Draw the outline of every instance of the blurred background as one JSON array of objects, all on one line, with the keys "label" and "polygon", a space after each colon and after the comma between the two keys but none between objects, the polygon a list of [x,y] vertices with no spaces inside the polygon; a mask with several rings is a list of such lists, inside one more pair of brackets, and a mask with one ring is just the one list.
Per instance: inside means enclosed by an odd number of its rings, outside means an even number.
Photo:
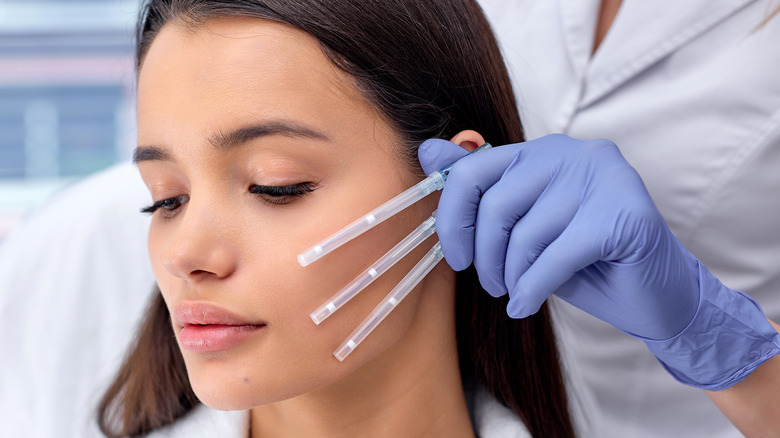
[{"label": "blurred background", "polygon": [[135,121],[133,53],[134,26],[140,0],[0,0],[0,241],[21,218],[24,213],[73,181],[124,160],[129,160],[135,145]]}]

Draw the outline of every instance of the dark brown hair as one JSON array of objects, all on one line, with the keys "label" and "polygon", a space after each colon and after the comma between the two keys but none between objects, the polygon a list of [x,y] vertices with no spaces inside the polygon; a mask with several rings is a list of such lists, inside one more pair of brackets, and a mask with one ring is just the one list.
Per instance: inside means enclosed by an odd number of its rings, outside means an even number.
[{"label": "dark brown hair", "polygon": [[[314,36],[333,63],[353,77],[359,89],[396,128],[408,146],[407,155],[417,170],[416,147],[427,138],[450,138],[463,129],[476,129],[493,144],[507,144],[524,140],[511,86],[499,49],[479,6],[472,0],[148,0],[142,8],[137,35],[137,65],[139,69],[158,31],[169,22],[193,28],[215,17],[256,17],[284,23]],[[481,384],[522,419],[533,436],[574,437],[556,343],[546,305],[536,315],[520,320],[509,319],[505,313],[507,298],[493,299],[481,288],[474,267],[458,273],[456,297],[456,326],[461,370],[466,384]],[[113,383],[99,405],[99,425],[106,435],[141,435],[172,422],[192,409],[198,402],[190,386],[183,360],[172,332],[166,307],[159,293],[154,298],[135,343]]]}]

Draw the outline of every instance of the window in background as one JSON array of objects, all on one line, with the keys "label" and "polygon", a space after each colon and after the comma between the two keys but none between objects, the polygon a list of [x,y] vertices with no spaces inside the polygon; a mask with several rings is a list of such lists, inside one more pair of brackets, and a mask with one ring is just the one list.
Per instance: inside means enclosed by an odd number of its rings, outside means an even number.
[{"label": "window in background", "polygon": [[24,212],[69,182],[129,158],[135,143],[134,108],[133,34],[139,0],[5,0],[0,3],[0,240],[21,217]]}]

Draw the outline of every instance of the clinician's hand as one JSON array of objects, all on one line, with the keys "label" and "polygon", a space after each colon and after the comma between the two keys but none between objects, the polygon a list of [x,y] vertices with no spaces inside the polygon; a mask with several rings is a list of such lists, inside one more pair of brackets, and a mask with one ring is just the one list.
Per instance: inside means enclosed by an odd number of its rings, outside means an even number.
[{"label": "clinician's hand", "polygon": [[419,147],[419,159],[427,174],[454,162],[440,200],[437,215],[437,230],[446,260],[454,270],[463,270],[473,263],[484,288],[494,297],[509,293],[508,315],[518,318],[534,314],[552,293],[623,331],[643,339],[650,350],[677,381],[696,387],[716,391],[733,386],[770,358],[780,354],[780,334],[767,320],[759,305],[746,294],[727,288],[687,251],[671,233],[634,169],[626,162],[615,145],[607,140],[581,141],[557,134],[531,141],[498,147],[467,156],[465,149],[445,140],[428,140]]},{"label": "clinician's hand", "polygon": [[[667,339],[679,333],[693,318],[699,302],[698,262],[678,243],[655,206],[636,171],[626,162],[615,145],[607,140],[580,141],[561,135],[551,135],[533,141],[494,148],[465,157],[454,165],[443,190],[437,215],[437,230],[446,260],[453,269],[462,270],[474,263],[484,289],[494,296],[510,295],[507,313],[517,319],[535,313],[550,294],[554,293],[570,303],[626,332],[649,339]],[[429,173],[463,157],[467,152],[455,144],[442,140],[428,140],[419,148],[419,158],[425,172]]]}]

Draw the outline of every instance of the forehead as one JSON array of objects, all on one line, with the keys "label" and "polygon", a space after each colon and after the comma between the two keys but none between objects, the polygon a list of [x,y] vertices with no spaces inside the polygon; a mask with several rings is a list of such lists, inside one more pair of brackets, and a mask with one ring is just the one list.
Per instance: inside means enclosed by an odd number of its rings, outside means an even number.
[{"label": "forehead", "polygon": [[321,119],[323,123],[334,122],[334,107],[349,106],[371,107],[352,84],[352,79],[330,62],[321,49],[317,40],[305,33],[288,26],[266,20],[250,18],[217,18],[190,29],[174,22],[165,25],[152,43],[140,69],[138,81],[138,111],[140,136],[150,120],[160,121],[165,118],[194,120],[204,127],[251,117],[284,117],[288,116]]}]

